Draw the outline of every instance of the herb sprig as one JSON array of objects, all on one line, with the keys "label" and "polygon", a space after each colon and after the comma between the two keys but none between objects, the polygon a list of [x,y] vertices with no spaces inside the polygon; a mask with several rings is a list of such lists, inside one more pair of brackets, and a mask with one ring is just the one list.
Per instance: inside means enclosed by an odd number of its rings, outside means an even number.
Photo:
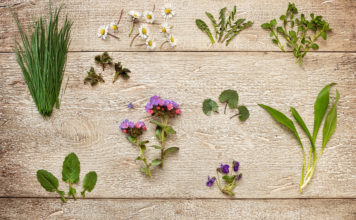
[{"label": "herb sprig", "polygon": [[49,17],[48,21],[44,20],[42,17],[34,23],[32,32],[30,34],[26,34],[22,28],[17,17],[10,8],[11,13],[14,18],[21,36],[22,46],[15,40],[15,50],[16,58],[32,97],[40,114],[45,117],[51,115],[54,104],[58,109],[60,105],[59,95],[66,63],[68,50],[70,42],[70,36],[72,23],[66,16],[62,26],[59,25],[59,15],[63,6],[61,6],[52,11],[52,7],[50,2],[49,7]]},{"label": "herb sprig", "polygon": [[252,26],[253,22],[249,21],[245,22],[247,19],[239,19],[235,20],[236,10],[236,5],[233,9],[229,14],[228,18],[226,20],[226,14],[227,8],[225,7],[220,10],[219,15],[219,22],[217,22],[213,15],[209,12],[205,12],[205,13],[211,22],[214,29],[215,41],[210,30],[208,26],[204,21],[200,19],[196,19],[196,24],[199,29],[203,32],[207,34],[210,40],[213,45],[217,41],[221,43],[225,42],[227,47],[231,41],[242,31]]},{"label": "herb sprig", "polygon": [[[76,201],[76,190],[72,185],[78,183],[80,178],[80,163],[78,158],[75,153],[69,153],[66,157],[63,163],[62,172],[62,180],[69,184],[69,191],[67,195],[73,197]],[[42,169],[37,171],[37,179],[41,185],[46,191],[51,192],[57,192],[61,198],[62,202],[66,202],[65,192],[58,189],[59,185],[59,181],[53,174],[46,170]],[[96,172],[92,171],[87,173],[84,179],[83,184],[83,190],[81,193],[82,197],[85,197],[85,191],[91,192],[94,188],[96,184],[97,180],[97,176]]]},{"label": "herb sprig", "polygon": [[93,67],[91,67],[89,71],[86,73],[88,74],[86,78],[84,80],[84,84],[90,83],[92,87],[96,85],[100,82],[105,82],[104,79],[103,79],[101,74],[98,75],[95,71]]},{"label": "herb sprig", "polygon": [[[315,42],[321,37],[325,40],[327,39],[327,32],[331,31],[329,23],[324,20],[322,16],[315,16],[314,13],[309,14],[311,18],[309,21],[304,14],[301,14],[300,18],[297,18],[298,10],[294,3],[289,3],[286,13],[280,16],[280,20],[284,23],[280,26],[277,26],[277,21],[278,20],[274,19],[267,23],[261,25],[262,28],[270,31],[270,37],[272,38],[272,42],[278,46],[281,50],[285,52],[286,50],[279,38],[281,35],[286,41],[286,45],[293,50],[293,53],[296,58],[296,62],[302,65],[303,59],[306,55],[309,50],[312,49],[316,50],[319,49],[319,45]],[[309,35],[309,31],[313,33],[313,35]]]},{"label": "herb sprig", "polygon": [[[306,155],[304,147],[299,135],[292,120],[290,119],[282,113],[275,109],[265,105],[259,104],[265,110],[277,121],[288,128],[296,137],[301,147],[303,156],[303,162],[301,178],[300,183],[300,188],[299,190],[301,194],[302,191],[310,182],[314,173],[316,165],[320,158],[327,144],[335,130],[337,122],[337,105],[340,98],[340,93],[336,89],[336,98],[334,102],[331,106],[328,112],[327,111],[329,104],[329,99],[330,87],[336,84],[332,83],[323,88],[319,93],[316,100],[314,104],[314,124],[313,133],[310,132],[302,118],[295,108],[291,107],[291,111],[294,118],[305,133],[309,140],[311,146],[310,148],[308,161],[306,161]],[[318,155],[316,149],[316,142],[317,134],[324,119],[323,135],[321,149]],[[307,166],[305,169],[305,165]]]}]

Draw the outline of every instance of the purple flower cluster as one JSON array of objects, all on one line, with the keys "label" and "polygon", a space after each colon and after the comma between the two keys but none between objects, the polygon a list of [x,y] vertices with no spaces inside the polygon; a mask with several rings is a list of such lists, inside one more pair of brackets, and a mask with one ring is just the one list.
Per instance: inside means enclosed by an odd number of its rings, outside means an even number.
[{"label": "purple flower cluster", "polygon": [[208,175],[208,180],[206,184],[208,187],[211,187],[214,183],[216,179],[215,177],[210,178]]},{"label": "purple flower cluster", "polygon": [[159,115],[157,116],[168,115],[169,117],[173,117],[176,115],[180,115],[181,113],[181,111],[178,104],[175,102],[174,101],[161,99],[160,96],[155,95],[150,98],[150,102],[146,104],[146,106],[145,108],[147,113],[148,113],[151,115]]},{"label": "purple flower cluster", "polygon": [[123,132],[131,136],[132,137],[136,137],[142,134],[143,132],[143,131],[147,130],[145,123],[141,121],[139,121],[135,123],[126,119],[121,123],[120,128]]},{"label": "purple flower cluster", "polygon": [[[234,179],[236,182],[240,180],[242,178],[242,174],[237,175],[231,174],[230,176],[230,166],[227,164],[221,164],[220,167],[217,168],[217,172],[224,174],[224,176],[227,176],[234,177]],[[208,181],[206,183],[207,186],[210,187],[213,185],[216,179],[216,177],[212,177],[211,179],[208,175]],[[239,168],[239,162],[234,160],[232,164],[233,165],[232,167],[234,172],[238,172]]]}]

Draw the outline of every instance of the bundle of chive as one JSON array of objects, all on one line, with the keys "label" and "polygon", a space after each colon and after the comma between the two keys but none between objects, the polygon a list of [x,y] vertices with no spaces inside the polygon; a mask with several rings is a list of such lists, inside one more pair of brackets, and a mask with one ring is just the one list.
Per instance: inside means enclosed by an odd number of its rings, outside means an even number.
[{"label": "bundle of chive", "polygon": [[23,47],[15,40],[15,50],[17,61],[20,66],[26,83],[40,114],[45,117],[50,116],[53,110],[54,105],[59,109],[59,96],[70,42],[70,33],[72,22],[66,17],[62,27],[58,26],[59,18],[59,14],[63,6],[61,6],[52,11],[51,2],[49,5],[49,16],[48,21],[42,18],[42,17],[34,23],[32,34],[26,34],[21,27],[18,18],[10,7],[10,10],[15,20],[21,37]]}]

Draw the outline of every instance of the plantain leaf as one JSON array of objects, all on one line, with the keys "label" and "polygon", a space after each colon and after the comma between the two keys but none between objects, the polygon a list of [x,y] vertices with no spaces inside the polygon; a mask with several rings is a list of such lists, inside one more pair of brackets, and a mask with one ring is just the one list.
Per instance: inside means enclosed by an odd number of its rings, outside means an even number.
[{"label": "plantain leaf", "polygon": [[336,99],[328,113],[326,117],[323,129],[323,135],[322,148],[323,150],[330,139],[336,128],[337,120],[337,105],[340,98],[340,95],[337,89],[336,92]]},{"label": "plantain leaf", "polygon": [[51,173],[46,170],[38,170],[37,173],[37,179],[41,185],[45,190],[49,192],[53,192],[56,191],[59,185],[58,179]]},{"label": "plantain leaf", "polygon": [[218,112],[218,106],[216,102],[210,99],[205,99],[203,103],[203,107],[202,108],[205,115],[209,116],[211,113],[211,111]]},{"label": "plantain leaf", "polygon": [[225,90],[220,94],[219,99],[220,102],[225,103],[225,102],[228,103],[229,107],[232,109],[237,107],[239,96],[238,98],[238,93],[234,90],[232,90],[228,89],[230,90]]},{"label": "plantain leaf", "polygon": [[239,117],[240,121],[245,121],[249,118],[250,114],[246,106],[240,106],[238,107],[239,113]]},{"label": "plantain leaf", "polygon": [[71,154],[67,155],[63,163],[62,174],[62,179],[64,182],[71,183],[77,183],[79,182],[80,164],[79,160],[76,154],[74,153],[69,153]]},{"label": "plantain leaf", "polygon": [[313,139],[314,144],[323,119],[326,113],[329,102],[329,95],[330,87],[336,84],[334,83],[332,83],[326,86],[320,91],[314,104],[314,120]]},{"label": "plantain leaf", "polygon": [[96,172],[92,171],[88,173],[87,173],[84,178],[83,183],[83,189],[84,189],[81,193],[83,197],[85,197],[85,193],[86,191],[91,192],[94,188],[96,184],[97,180],[97,176]]}]

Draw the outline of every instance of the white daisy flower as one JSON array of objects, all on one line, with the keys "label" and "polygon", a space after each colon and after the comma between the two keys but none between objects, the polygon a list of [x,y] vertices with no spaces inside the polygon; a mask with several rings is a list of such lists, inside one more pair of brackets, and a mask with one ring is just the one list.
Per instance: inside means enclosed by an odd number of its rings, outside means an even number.
[{"label": "white daisy flower", "polygon": [[118,24],[115,22],[111,22],[110,25],[110,27],[113,32],[117,32],[118,30]]},{"label": "white daisy flower", "polygon": [[144,17],[147,23],[153,23],[154,21],[154,15],[152,11],[145,11],[143,14]]},{"label": "white daisy flower", "polygon": [[166,4],[162,9],[162,13],[161,13],[165,19],[168,19],[173,17],[174,14],[175,16],[175,12],[173,7],[172,4]]},{"label": "white daisy flower", "polygon": [[165,22],[161,24],[161,27],[160,32],[164,34],[169,34],[170,32],[171,27],[169,25],[167,22]]},{"label": "white daisy flower", "polygon": [[173,35],[171,33],[168,38],[167,39],[167,40],[169,43],[171,47],[175,47],[177,43],[177,41]]},{"label": "white daisy flower", "polygon": [[148,38],[149,34],[149,30],[146,24],[142,24],[139,29],[139,36],[144,39]]},{"label": "white daisy flower", "polygon": [[97,35],[98,37],[103,39],[105,40],[108,34],[108,25],[103,25],[99,27]]},{"label": "white daisy flower", "polygon": [[135,11],[133,11],[133,10],[129,12],[129,16],[130,15],[132,20],[135,21],[141,17],[141,14],[139,12]]},{"label": "white daisy flower", "polygon": [[145,43],[148,50],[152,50],[155,49],[156,45],[156,44],[153,40],[152,38],[147,38],[146,43]]}]

